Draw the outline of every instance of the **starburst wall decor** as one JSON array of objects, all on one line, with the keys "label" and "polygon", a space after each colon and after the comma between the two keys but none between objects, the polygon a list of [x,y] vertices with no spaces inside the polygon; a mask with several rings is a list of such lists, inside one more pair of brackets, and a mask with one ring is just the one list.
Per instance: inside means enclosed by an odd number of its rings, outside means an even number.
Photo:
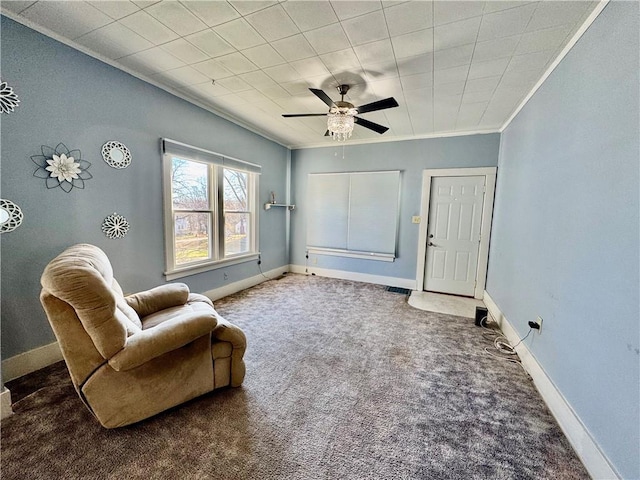
[{"label": "starburst wall decor", "polygon": [[111,239],[115,239],[122,238],[126,235],[130,227],[128,222],[125,217],[114,212],[114,213],[106,217],[102,225],[102,230],[107,237]]},{"label": "starburst wall decor", "polygon": [[42,155],[31,156],[32,161],[38,166],[33,175],[38,178],[45,179],[46,185],[49,189],[59,187],[68,194],[74,187],[83,189],[85,185],[85,180],[91,179],[92,175],[87,171],[91,163],[82,159],[80,150],[76,149],[71,151],[62,143],[60,143],[54,148],[44,145],[41,147]]},{"label": "starburst wall decor", "polygon": [[6,82],[0,82],[0,112],[8,114],[14,111],[15,107],[17,107],[20,101],[18,97],[10,86],[8,86]]}]

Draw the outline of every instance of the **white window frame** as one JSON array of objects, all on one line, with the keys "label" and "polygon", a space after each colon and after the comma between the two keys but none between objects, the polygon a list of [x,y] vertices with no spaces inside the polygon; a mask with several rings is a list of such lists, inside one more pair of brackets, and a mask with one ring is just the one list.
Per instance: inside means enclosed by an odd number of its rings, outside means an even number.
[{"label": "white window frame", "polygon": [[[226,166],[221,163],[204,161],[195,154],[191,157],[183,152],[177,155],[166,151],[163,155],[163,192],[166,270],[164,274],[167,280],[172,280],[245,262],[256,261],[260,257],[259,246],[259,206],[258,202],[259,190],[259,173],[242,169],[242,161],[232,159],[232,165]],[[175,226],[174,221],[176,211],[193,211],[188,209],[174,209],[173,203],[172,172],[172,159],[176,157],[189,161],[208,165],[209,210],[192,210],[196,213],[209,213],[211,217],[211,226],[209,234],[210,255],[207,260],[195,261],[185,265],[177,265],[175,255]],[[223,192],[224,178],[223,169],[239,171],[248,174],[247,203],[250,209],[250,220],[249,225],[250,231],[249,252],[225,256],[224,249],[224,196]],[[193,146],[194,152],[204,151]]]}]

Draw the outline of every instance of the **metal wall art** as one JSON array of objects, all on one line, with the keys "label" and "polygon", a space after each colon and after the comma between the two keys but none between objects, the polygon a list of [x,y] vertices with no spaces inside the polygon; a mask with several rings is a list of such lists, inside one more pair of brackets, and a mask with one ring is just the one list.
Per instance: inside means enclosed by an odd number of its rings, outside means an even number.
[{"label": "metal wall art", "polygon": [[12,231],[21,225],[23,218],[23,213],[17,204],[5,199],[0,199],[0,233],[4,233]]},{"label": "metal wall art", "polygon": [[122,143],[115,141],[109,141],[103,145],[101,152],[104,160],[108,165],[114,168],[121,169],[126,168],[131,162],[131,155],[129,149]]},{"label": "metal wall art", "polygon": [[68,193],[74,188],[78,188],[83,189],[85,185],[85,180],[91,179],[92,175],[87,170],[92,164],[85,160],[81,159],[81,153],[78,149],[70,151],[63,143],[59,143],[55,148],[44,146],[41,147],[42,155],[31,156],[31,159],[38,167],[33,175],[38,178],[42,178],[46,180],[46,186],[50,189],[58,187]]},{"label": "metal wall art", "polygon": [[102,224],[102,230],[107,237],[111,239],[116,239],[123,238],[127,234],[130,227],[128,222],[125,217],[114,212],[114,213],[106,217]]},{"label": "metal wall art", "polygon": [[8,86],[6,82],[0,82],[0,112],[5,113],[10,113],[14,111],[15,107],[17,107],[20,101],[15,93],[14,93],[12,88]]}]

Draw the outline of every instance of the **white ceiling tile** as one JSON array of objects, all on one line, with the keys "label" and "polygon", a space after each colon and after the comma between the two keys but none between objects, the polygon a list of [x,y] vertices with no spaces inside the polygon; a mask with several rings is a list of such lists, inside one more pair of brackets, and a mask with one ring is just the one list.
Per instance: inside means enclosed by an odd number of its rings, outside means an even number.
[{"label": "white ceiling tile", "polygon": [[289,62],[311,57],[315,56],[316,54],[314,50],[302,34],[299,34],[270,43],[282,57]]},{"label": "white ceiling tile", "polygon": [[549,63],[553,56],[554,52],[553,50],[548,50],[546,51],[517,55],[512,58],[507,68],[507,72],[533,70],[540,71]]},{"label": "white ceiling tile", "polygon": [[483,17],[478,36],[478,41],[482,41],[522,34],[523,33],[536,8],[536,3],[523,6],[486,15]]},{"label": "white ceiling tile", "polygon": [[273,41],[297,34],[299,30],[280,5],[275,5],[247,16],[246,19],[267,41]]},{"label": "white ceiling tile", "polygon": [[319,56],[323,62],[331,72],[335,72],[352,69],[360,66],[358,59],[352,48],[350,48]]},{"label": "white ceiling tile", "polygon": [[209,27],[197,17],[189,10],[181,4],[175,1],[168,0],[164,0],[159,3],[153,5],[144,10],[180,35],[183,36],[207,29]]},{"label": "white ceiling tile", "polygon": [[381,40],[389,37],[385,20],[382,11],[380,10],[374,12],[346,20],[342,22],[343,28],[352,45],[354,46]]},{"label": "white ceiling tile", "polygon": [[178,38],[178,34],[173,31],[153,17],[144,11],[139,11],[122,19],[118,22],[150,41],[155,45],[157,45],[171,41]]},{"label": "white ceiling tile", "polygon": [[260,68],[264,68],[282,64],[286,62],[275,50],[271,45],[267,44],[251,48],[243,51],[242,53]]},{"label": "white ceiling tile", "polygon": [[288,64],[285,64],[263,69],[265,70],[263,71],[277,82],[288,82],[300,79],[301,77],[299,73]]},{"label": "white ceiling tile", "polygon": [[421,74],[402,76],[400,78],[403,90],[406,91],[429,87],[433,84],[433,77],[431,73],[421,73]]},{"label": "white ceiling tile", "polygon": [[151,75],[163,71],[177,68],[185,65],[183,62],[164,50],[160,47],[155,47],[124,57],[118,59],[118,62],[128,68],[146,75]]},{"label": "white ceiling tile", "polygon": [[[332,78],[336,81],[334,83],[329,76],[328,82],[323,85],[322,82],[316,83],[322,88],[335,89],[337,95],[339,85],[346,84],[351,86],[347,96],[355,98],[365,94],[367,78],[364,70],[357,66],[350,67],[352,68],[341,70],[336,70],[332,72]],[[324,80],[327,80],[326,75]]]},{"label": "white ceiling tile", "polygon": [[234,93],[253,89],[250,85],[238,76],[233,76],[231,77],[224,78],[216,81],[216,85],[217,84],[230,91]]},{"label": "white ceiling tile", "polygon": [[434,26],[455,22],[473,17],[477,17],[483,15],[484,2],[480,1],[436,1],[433,3],[434,9]]},{"label": "white ceiling tile", "polygon": [[[133,3],[127,0],[101,0],[99,1],[94,1],[88,2],[93,6],[114,19],[117,20],[133,13],[139,10],[139,7]],[[17,3],[15,2],[4,2],[7,3]]]},{"label": "white ceiling tile", "polygon": [[360,1],[338,0],[331,1],[331,4],[335,12],[338,16],[340,20],[344,20],[350,18],[368,13],[382,8],[380,1]]},{"label": "white ceiling tile", "polygon": [[289,96],[288,92],[278,85],[274,83],[273,85],[268,85],[259,87],[258,90],[264,94],[264,95],[273,100],[278,99],[285,98]]},{"label": "white ceiling tile", "polygon": [[237,11],[242,15],[247,15],[257,11],[262,10],[277,3],[276,1],[266,1],[244,0],[229,1]]},{"label": "white ceiling tile", "polygon": [[463,105],[468,103],[472,103],[489,102],[492,97],[494,90],[489,90],[474,92],[469,91],[466,87],[464,92],[462,101]]},{"label": "white ceiling tile", "polygon": [[217,80],[235,75],[216,60],[211,59],[209,60],[191,65],[191,66],[199,71],[211,79]]},{"label": "white ceiling tile", "polygon": [[210,56],[215,57],[230,53],[236,50],[212,30],[210,29],[202,32],[199,32],[186,37],[186,40]]},{"label": "white ceiling tile", "polygon": [[423,73],[431,73],[433,70],[433,53],[425,53],[417,56],[405,58],[397,61],[399,74],[402,76]]},{"label": "white ceiling tile", "polygon": [[504,88],[521,88],[525,90],[530,90],[541,76],[541,72],[538,70],[532,71],[523,70],[521,71],[513,71],[505,73],[500,80],[500,86]]},{"label": "white ceiling tile", "polygon": [[345,48],[350,45],[349,41],[344,33],[341,24],[333,24],[328,26],[305,32],[304,35],[314,49],[318,54],[322,54],[340,50]]},{"label": "white ceiling tile", "polygon": [[492,92],[493,92],[502,79],[499,75],[494,77],[490,77],[468,80],[465,87],[465,93]]},{"label": "white ceiling tile", "polygon": [[279,85],[286,90],[289,94],[294,95],[300,95],[308,93],[309,86],[310,86],[308,82],[304,80],[298,80],[291,82],[284,82]]},{"label": "white ceiling tile", "polygon": [[[246,100],[242,98],[235,94],[231,94],[227,95],[221,96],[215,98],[214,103],[218,106],[225,108],[235,107],[240,105],[247,104]],[[232,113],[238,113],[236,112],[232,110]]]},{"label": "white ceiling tile", "polygon": [[477,43],[474,50],[473,61],[477,61],[482,62],[512,56],[517,46],[521,36],[514,36],[492,40]]},{"label": "white ceiling tile", "polygon": [[395,63],[384,62],[377,64],[368,64],[363,67],[366,77],[370,81],[380,80],[399,77],[398,69]]},{"label": "white ceiling tile", "polygon": [[239,18],[213,28],[213,30],[235,48],[239,50],[245,49],[260,45],[266,42],[248,22],[242,18]]},{"label": "white ceiling tile", "polygon": [[128,55],[153,47],[152,43],[120,24],[115,22],[91,32],[77,39],[76,42],[110,59],[116,59]]},{"label": "white ceiling tile", "polygon": [[134,4],[136,4],[138,7],[143,9],[148,7],[157,3],[161,0],[132,0]]},{"label": "white ceiling tile", "polygon": [[255,106],[256,103],[264,102],[268,102],[270,101],[265,95],[254,89],[251,89],[235,93],[240,97],[247,101],[251,105]]},{"label": "white ceiling tile", "polygon": [[463,93],[465,85],[465,81],[459,82],[442,84],[434,86],[434,96],[442,96],[459,95]]},{"label": "white ceiling tile", "polygon": [[260,70],[255,71],[242,74],[238,76],[250,85],[255,88],[266,86],[274,85],[275,83],[273,79]]},{"label": "white ceiling tile", "polygon": [[61,35],[66,38],[74,39],[113,22],[113,19],[98,9],[83,1],[73,2],[73,9],[67,8],[67,2],[63,1],[39,1],[21,13],[21,15],[37,24],[45,26],[50,30]]},{"label": "white ceiling tile", "polygon": [[220,96],[227,95],[231,94],[231,92],[219,85],[208,82],[202,84],[185,87],[182,90],[186,92],[194,93],[199,96],[209,99]]},{"label": "white ceiling tile", "polygon": [[578,21],[589,7],[593,7],[592,3],[584,1],[559,1],[555,2],[541,1],[527,26],[527,31],[533,31],[566,24],[573,24]]},{"label": "white ceiling tile", "polygon": [[432,7],[432,2],[421,0],[404,3],[385,9],[384,12],[390,36],[396,36],[427,28],[433,26]]},{"label": "white ceiling tile", "polygon": [[470,65],[474,49],[474,44],[437,51],[434,52],[434,70],[440,70],[463,65]]},{"label": "white ceiling tile", "polygon": [[180,38],[171,42],[163,44],[161,47],[162,48],[176,57],[181,59],[185,64],[190,64],[203,61],[210,57],[190,43],[183,39]]},{"label": "white ceiling tile", "polygon": [[390,78],[392,79],[378,80],[380,81],[371,82],[370,86],[375,94],[379,99],[390,97],[397,97],[402,94],[402,85],[399,78]]},{"label": "white ceiling tile", "polygon": [[374,42],[354,47],[354,50],[362,66],[363,65],[376,64],[386,62],[395,63],[395,59],[391,42],[388,38],[383,40]]},{"label": "white ceiling tile", "polygon": [[468,128],[476,126],[480,121],[487,107],[488,102],[472,103],[464,104],[464,101],[457,116],[456,128]]},{"label": "white ceiling tile", "polygon": [[457,67],[434,71],[434,85],[463,81],[467,78],[468,74],[469,67],[465,65]]},{"label": "white ceiling tile", "polygon": [[37,2],[34,0],[23,1],[19,0],[14,0],[12,1],[4,1],[1,5],[2,9],[5,9],[16,14],[19,14]]},{"label": "white ceiling tile", "polygon": [[182,0],[181,3],[208,25],[211,27],[227,22],[240,17],[240,13],[228,3],[223,1]]},{"label": "white ceiling tile", "polygon": [[534,3],[530,0],[492,0],[485,2],[484,10],[484,14],[492,13],[498,11],[505,10],[513,8],[522,6],[527,4]]},{"label": "white ceiling tile", "polygon": [[221,63],[221,64],[231,71],[236,74],[240,74],[259,69],[255,65],[240,53],[236,52],[231,54],[215,58]]},{"label": "white ceiling tile", "polygon": [[330,3],[325,1],[288,1],[281,4],[282,6],[293,20],[301,31],[305,31],[317,28],[338,22],[338,19],[333,10]]},{"label": "white ceiling tile", "polygon": [[160,80],[167,80],[167,83],[183,87],[186,86],[210,82],[210,79],[190,66],[185,66],[176,69],[165,71],[157,74],[152,78],[156,78]]},{"label": "white ceiling tile", "polygon": [[470,44],[476,42],[481,20],[480,16],[440,26],[434,27],[434,50],[440,50]]},{"label": "white ceiling tile", "polygon": [[469,73],[469,79],[481,78],[502,75],[506,69],[510,60],[509,57],[485,62],[479,62],[473,61]]},{"label": "white ceiling tile", "polygon": [[536,31],[523,34],[514,54],[532,53],[545,50],[556,50],[563,44],[572,30],[572,25],[563,25]]},{"label": "white ceiling tile", "polygon": [[309,77],[313,77],[323,75],[329,75],[329,72],[323,62],[317,57],[314,57],[291,62],[291,66],[304,78]]},{"label": "white ceiling tile", "polygon": [[400,59],[434,51],[433,50],[433,29],[431,28],[391,38],[396,58]]}]

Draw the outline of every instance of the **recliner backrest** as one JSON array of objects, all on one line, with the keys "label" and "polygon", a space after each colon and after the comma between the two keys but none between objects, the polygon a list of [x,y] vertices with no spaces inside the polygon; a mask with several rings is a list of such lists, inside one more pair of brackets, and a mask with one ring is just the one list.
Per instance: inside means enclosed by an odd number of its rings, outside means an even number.
[{"label": "recliner backrest", "polygon": [[141,322],[134,310],[126,303],[121,289],[114,277],[112,267],[105,253],[98,247],[87,244],[80,244],[70,247],[51,261],[44,270],[41,280],[43,290],[65,302],[71,306],[99,353],[107,360],[124,347],[127,337],[141,329]]}]

